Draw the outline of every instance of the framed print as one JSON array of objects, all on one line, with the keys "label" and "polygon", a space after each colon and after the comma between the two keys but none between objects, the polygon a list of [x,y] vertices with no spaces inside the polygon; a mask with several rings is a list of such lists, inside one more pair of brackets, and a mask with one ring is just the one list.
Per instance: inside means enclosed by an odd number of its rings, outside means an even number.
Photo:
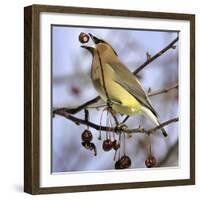
[{"label": "framed print", "polygon": [[185,14],[101,9],[39,5],[32,5],[24,9],[24,72],[25,78],[24,89],[25,93],[24,142],[24,191],[33,194],[72,192],[149,187],[184,185],[190,185],[195,183],[195,25],[195,16],[191,14]]}]

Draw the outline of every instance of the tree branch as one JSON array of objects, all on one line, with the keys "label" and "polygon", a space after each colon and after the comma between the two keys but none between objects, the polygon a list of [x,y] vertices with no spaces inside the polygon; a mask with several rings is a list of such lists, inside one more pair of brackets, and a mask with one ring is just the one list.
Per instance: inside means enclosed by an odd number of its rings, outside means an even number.
[{"label": "tree branch", "polygon": [[148,95],[149,97],[154,96],[161,94],[166,93],[173,89],[177,89],[178,88],[178,84],[176,84],[168,88],[156,91],[157,92],[152,92],[151,94],[151,91]]},{"label": "tree branch", "polygon": [[153,56],[148,58],[146,61],[135,70],[134,71],[134,72],[132,73],[137,74],[145,67],[159,57],[167,51],[172,48],[174,48],[174,44],[178,41],[179,37],[177,36],[173,41],[160,51]]},{"label": "tree branch", "polygon": [[53,114],[58,114],[59,111],[64,112],[72,114],[75,114],[82,110],[88,106],[99,101],[100,99],[100,97],[98,96],[86,102],[75,108],[68,108],[64,107],[60,108],[54,108],[53,110]]}]

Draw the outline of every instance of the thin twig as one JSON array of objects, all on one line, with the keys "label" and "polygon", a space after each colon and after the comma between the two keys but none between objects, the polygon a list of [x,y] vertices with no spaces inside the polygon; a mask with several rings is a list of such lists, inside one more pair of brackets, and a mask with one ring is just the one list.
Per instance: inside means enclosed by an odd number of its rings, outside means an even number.
[{"label": "thin twig", "polygon": [[150,133],[149,134],[156,131],[156,130],[160,129],[165,126],[174,122],[177,122],[179,120],[178,117],[176,118],[174,118],[167,121],[163,123],[158,126],[154,127],[156,128],[149,129],[148,131],[144,131],[146,132]]},{"label": "thin twig", "polygon": [[134,74],[138,74],[141,70],[153,61],[159,57],[167,51],[172,48],[174,48],[174,44],[178,41],[179,37],[176,37],[173,41],[160,51],[153,56],[148,59],[133,72]]},{"label": "thin twig", "polygon": [[178,117],[176,118],[174,118],[167,121],[161,124],[160,125],[150,129],[145,129],[140,127],[135,129],[129,129],[125,127],[123,127],[123,131],[127,133],[133,133],[137,132],[138,133],[143,133],[150,134],[158,130],[159,129],[160,129],[165,126],[178,121],[179,120]]},{"label": "thin twig", "polygon": [[176,84],[168,88],[164,89],[154,92],[150,92],[148,95],[149,97],[154,96],[161,94],[166,93],[173,89],[177,89],[178,88],[178,84]]},{"label": "thin twig", "polygon": [[67,107],[55,108],[53,110],[53,114],[57,112],[57,111],[60,112],[58,111],[63,111],[71,114],[75,114],[82,110],[88,106],[94,103],[95,103],[100,100],[100,97],[98,96],[94,98],[89,101],[86,102],[77,107],[73,108],[65,108]]}]

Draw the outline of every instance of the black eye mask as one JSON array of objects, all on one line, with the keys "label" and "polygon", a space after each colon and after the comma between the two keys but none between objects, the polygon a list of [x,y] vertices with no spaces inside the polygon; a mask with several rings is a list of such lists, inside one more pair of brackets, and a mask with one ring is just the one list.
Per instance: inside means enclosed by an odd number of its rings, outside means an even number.
[{"label": "black eye mask", "polygon": [[110,44],[105,41],[94,36],[90,33],[89,32],[90,37],[91,37],[95,44],[104,43],[108,45],[109,45],[111,49],[112,49],[115,55],[118,56],[118,55],[114,49],[113,50],[112,46],[110,46]]}]

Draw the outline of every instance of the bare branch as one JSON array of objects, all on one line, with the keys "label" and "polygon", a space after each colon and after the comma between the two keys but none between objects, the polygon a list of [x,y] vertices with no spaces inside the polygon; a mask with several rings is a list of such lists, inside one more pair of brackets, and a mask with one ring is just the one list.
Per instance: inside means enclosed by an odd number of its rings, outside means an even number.
[{"label": "bare branch", "polygon": [[177,89],[178,88],[178,84],[176,84],[172,86],[168,88],[167,88],[154,92],[150,92],[148,95],[149,97],[154,96],[161,94],[166,93],[173,89]]},{"label": "bare branch", "polygon": [[174,44],[178,41],[179,37],[176,37],[173,41],[160,51],[153,56],[148,59],[133,72],[135,74],[137,74],[145,67],[159,57],[167,51],[172,48],[173,50],[174,48]]},{"label": "bare branch", "polygon": [[100,97],[98,96],[90,100],[75,108],[68,108],[64,107],[60,108],[54,108],[53,110],[53,114],[57,114],[57,112],[64,112],[72,114],[75,114],[82,110],[88,106],[94,103],[95,103],[100,100]]},{"label": "bare branch", "polygon": [[150,133],[149,134],[154,132],[159,129],[160,129],[165,126],[174,122],[177,122],[179,120],[178,117],[176,118],[174,118],[167,121],[163,123],[158,126],[157,126],[154,128],[150,129],[144,132]]},{"label": "bare branch", "polygon": [[138,128],[134,129],[130,129],[123,127],[123,132],[130,133],[143,133],[150,134],[162,128],[163,127],[175,122],[177,122],[179,120],[178,117],[176,118],[174,118],[167,121],[161,124],[160,125],[150,129]]}]

